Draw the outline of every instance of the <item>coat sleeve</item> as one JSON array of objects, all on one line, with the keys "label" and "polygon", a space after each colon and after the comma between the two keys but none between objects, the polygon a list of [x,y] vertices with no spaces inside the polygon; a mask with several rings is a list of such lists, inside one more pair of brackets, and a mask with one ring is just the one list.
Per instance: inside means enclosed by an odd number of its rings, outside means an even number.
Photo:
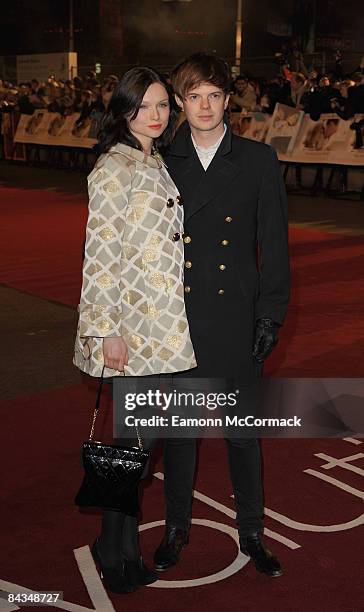
[{"label": "coat sleeve", "polygon": [[260,318],[270,318],[280,324],[283,323],[288,305],[290,288],[290,275],[288,245],[288,208],[286,191],[278,159],[274,149],[269,147],[268,156],[262,178],[258,201],[257,226],[257,234],[259,258],[259,269],[260,279],[259,294],[256,307],[256,320]]},{"label": "coat sleeve", "polygon": [[95,337],[122,336],[122,322],[123,316],[120,287],[121,279],[121,261],[126,212],[131,186],[131,169],[119,155],[109,154],[101,158],[98,167],[92,171],[88,178],[89,208],[86,230],[85,255],[83,267],[82,287],[79,308],[79,325],[81,337]]}]

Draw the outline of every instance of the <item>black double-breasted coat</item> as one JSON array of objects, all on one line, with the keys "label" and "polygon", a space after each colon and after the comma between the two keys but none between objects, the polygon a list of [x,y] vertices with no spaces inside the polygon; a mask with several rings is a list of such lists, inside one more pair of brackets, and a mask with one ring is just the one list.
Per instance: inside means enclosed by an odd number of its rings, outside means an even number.
[{"label": "black double-breasted coat", "polygon": [[234,377],[247,381],[260,375],[261,369],[252,357],[252,351],[256,320],[263,317],[271,318],[279,324],[283,323],[289,299],[289,276],[287,198],[278,160],[274,149],[267,145],[233,135],[229,127],[212,161],[205,172],[194,147],[189,126],[186,121],[180,128],[165,160],[169,171],[181,195],[184,208],[185,230],[183,237],[185,249],[185,299],[192,340],[198,365],[190,374],[202,377]]}]

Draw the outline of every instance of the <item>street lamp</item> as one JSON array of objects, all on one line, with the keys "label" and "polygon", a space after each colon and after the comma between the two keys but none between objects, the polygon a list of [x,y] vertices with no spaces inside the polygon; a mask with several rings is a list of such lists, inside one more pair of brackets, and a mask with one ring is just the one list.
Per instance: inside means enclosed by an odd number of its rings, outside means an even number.
[{"label": "street lamp", "polygon": [[237,0],[237,8],[236,29],[236,33],[235,56],[235,69],[238,75],[240,73],[241,61],[241,57],[242,35],[242,0]]},{"label": "street lamp", "polygon": [[69,52],[73,52],[74,50],[74,30],[73,9],[73,0],[69,0]]}]

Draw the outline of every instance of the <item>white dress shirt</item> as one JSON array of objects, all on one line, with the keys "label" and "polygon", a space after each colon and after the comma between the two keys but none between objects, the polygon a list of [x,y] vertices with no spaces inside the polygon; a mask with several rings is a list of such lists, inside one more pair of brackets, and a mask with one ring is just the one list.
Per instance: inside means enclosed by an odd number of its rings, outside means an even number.
[{"label": "white dress shirt", "polygon": [[222,135],[215,144],[207,148],[204,148],[197,144],[191,132],[192,141],[196,151],[201,163],[206,171],[212,160],[224,137],[226,132],[226,125],[224,122],[224,131]]}]

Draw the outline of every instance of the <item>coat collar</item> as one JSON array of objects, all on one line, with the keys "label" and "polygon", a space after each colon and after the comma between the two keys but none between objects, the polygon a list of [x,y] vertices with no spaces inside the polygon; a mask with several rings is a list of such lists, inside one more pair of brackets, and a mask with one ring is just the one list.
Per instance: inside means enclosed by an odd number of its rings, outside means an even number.
[{"label": "coat collar", "polygon": [[118,143],[112,147],[111,146],[110,152],[116,151],[117,152],[122,153],[132,159],[140,162],[150,167],[160,169],[164,165],[165,165],[161,157],[158,153],[152,155],[148,155],[138,149],[132,147],[121,143]]},{"label": "coat collar", "polygon": [[[192,142],[189,125],[186,121],[180,128],[170,149],[167,161],[171,166],[172,176],[184,200],[185,221],[194,214],[224,192],[235,176],[242,171],[242,160],[237,161],[232,153],[232,134],[228,123],[225,135],[215,155],[206,171],[203,168]],[[174,167],[173,160],[177,157],[187,159],[184,163]]]},{"label": "coat collar", "polygon": [[[169,154],[181,157],[188,157],[194,149],[191,136],[191,131],[188,122],[184,121],[178,130],[169,151]],[[224,137],[219,147],[218,151],[219,155],[225,155],[231,152],[232,142],[232,133],[227,119],[225,122],[227,129]]]}]

